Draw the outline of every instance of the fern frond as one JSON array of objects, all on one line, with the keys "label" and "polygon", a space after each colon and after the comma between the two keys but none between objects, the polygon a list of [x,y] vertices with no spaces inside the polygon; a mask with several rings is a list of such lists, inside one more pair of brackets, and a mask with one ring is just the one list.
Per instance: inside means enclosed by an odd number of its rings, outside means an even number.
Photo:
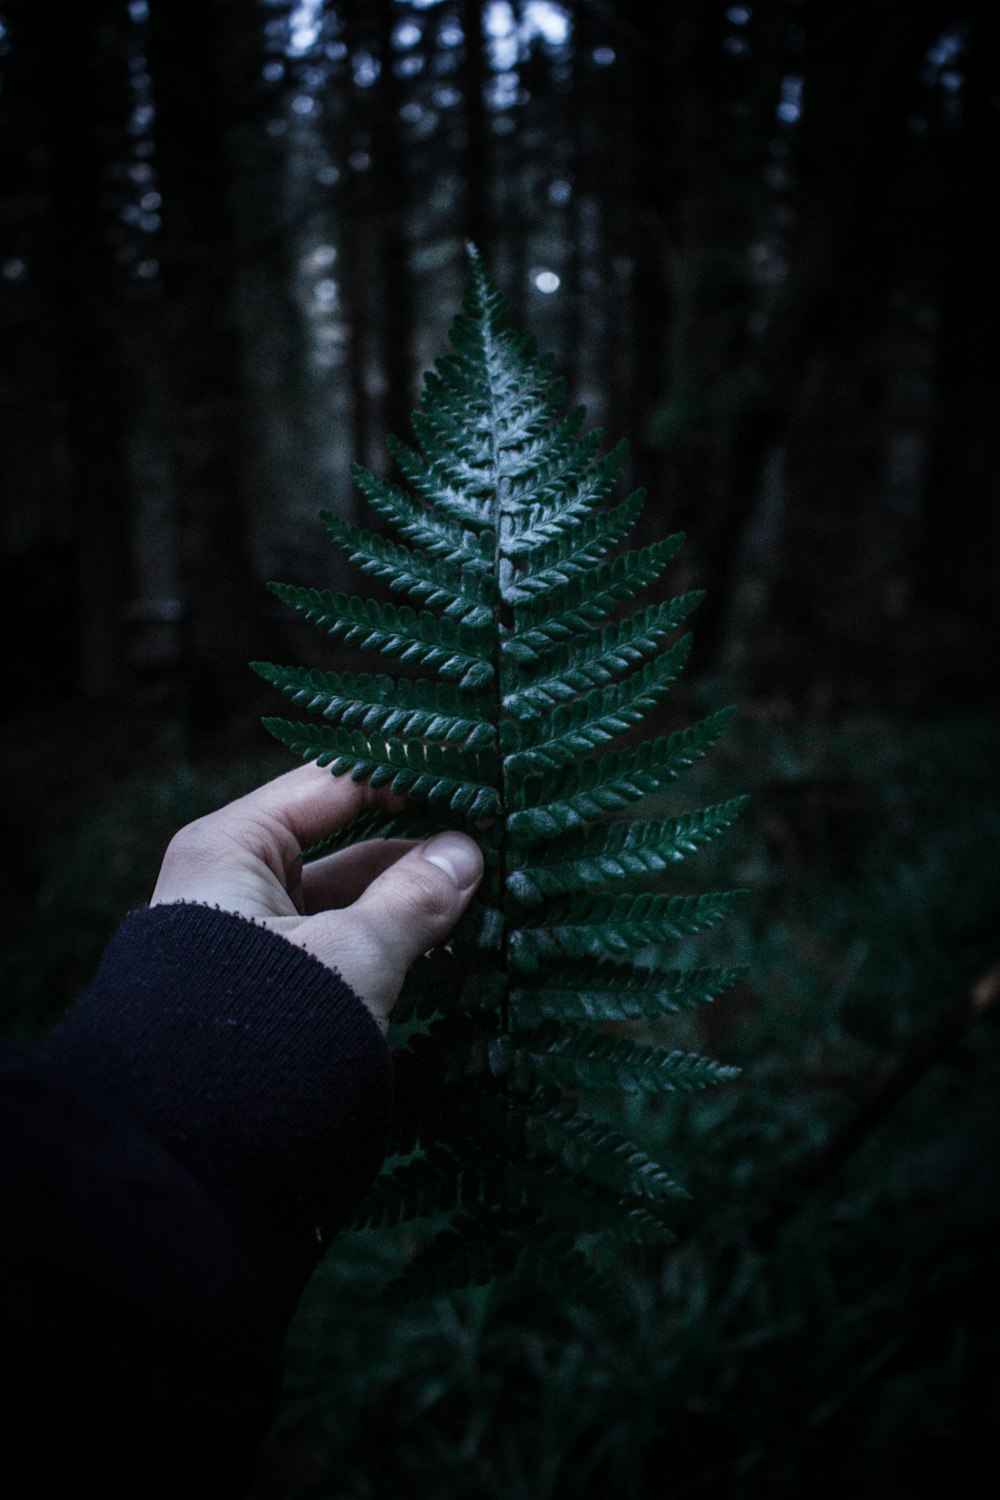
[{"label": "fern frond", "polygon": [[505,774],[521,777],[564,766],[619,735],[643,719],[680,675],[690,650],[691,638],[689,634],[645,667],[622,682],[581,696],[570,704],[557,706],[541,731],[536,720],[525,725],[514,718],[501,725],[501,748],[504,752]]},{"label": "fern frond", "polygon": [[578,1024],[606,1021],[652,1020],[713,1001],[747,976],[747,966],[701,967],[686,971],[639,964],[589,960],[561,963],[557,974],[542,984],[513,988],[510,993],[511,1014],[517,1024],[532,1028],[547,1019],[561,1019]]},{"label": "fern frond", "polygon": [[[533,441],[544,441],[551,422],[557,415],[565,394],[565,382],[552,377],[553,360],[548,356],[533,361],[520,372],[516,400],[511,402],[499,426],[498,446],[513,449],[523,455],[530,452]],[[454,422],[468,421],[470,384],[475,387],[479,371],[477,362],[455,352],[440,357],[425,377],[424,406],[426,410],[445,413]],[[579,431],[585,414],[582,408],[578,412],[575,432]]]},{"label": "fern frond", "polygon": [[[518,397],[498,415],[496,427],[496,450],[505,454],[504,470],[507,476],[515,479],[531,471],[539,456],[552,451],[553,443],[570,443],[576,440],[586,416],[586,409],[580,406],[552,424],[565,394],[565,381],[554,380],[549,388],[552,395],[558,394],[558,400],[539,402],[531,399],[530,391]],[[543,364],[551,363],[539,360],[524,373],[527,382],[540,377]]]},{"label": "fern frond", "polygon": [[[548,601],[532,600],[528,605],[514,606],[516,632],[504,645],[504,654],[514,663],[533,663],[544,659],[577,634],[605,620],[618,604],[633,598],[656,580],[679,549],[683,539],[679,534],[640,551],[632,552],[579,574],[562,587],[553,590]],[[542,607],[552,611],[541,618]]]},{"label": "fern frond", "polygon": [[[588,513],[596,501],[610,492],[610,484],[603,492],[597,481],[599,473],[608,462],[598,458],[604,434],[599,428],[578,438],[568,439],[569,423],[566,431],[555,430],[551,444],[545,444],[544,455],[536,454],[535,461],[518,476],[509,456],[504,468],[506,478],[514,480],[510,494],[512,515],[523,515],[534,507],[546,507],[558,511],[572,511],[578,518]],[[511,540],[516,533],[516,525],[511,532]],[[616,454],[616,461],[624,455]]]},{"label": "fern frond", "polygon": [[415,504],[409,495],[398,486],[371,473],[359,464],[352,464],[350,472],[356,484],[368,500],[374,510],[398,532],[430,555],[441,559],[450,566],[457,566],[484,577],[490,577],[492,572],[492,539],[453,521],[441,519],[424,507]]},{"label": "fern frond", "polygon": [[668,1050],[548,1022],[535,1032],[520,1040],[514,1051],[511,1075],[514,1086],[523,1090],[554,1085],[588,1091],[618,1089],[628,1092],[653,1092],[694,1091],[737,1077],[740,1070],[696,1053]]},{"label": "fern frond", "polygon": [[511,602],[515,604],[544,595],[550,590],[570,583],[573,578],[586,571],[626,536],[638,519],[645,501],[645,492],[640,489],[612,511],[591,516],[554,542],[534,550],[526,560],[526,564],[517,571]]},{"label": "fern frond", "polygon": [[604,435],[598,429],[580,441],[574,454],[562,454],[541,471],[536,468],[530,479],[525,479],[511,494],[512,508],[502,519],[501,542],[510,558],[520,559],[563,538],[584,520],[610,495],[627,459],[627,444],[621,443],[604,458],[596,462],[592,462]]},{"label": "fern frond", "polygon": [[271,591],[313,623],[348,644],[376,650],[407,663],[432,668],[447,680],[474,688],[490,680],[495,672],[482,631],[424,611],[417,612],[407,606],[379,605],[359,597],[281,584],[270,584]]},{"label": "fern frond", "polygon": [[438,1232],[412,1259],[398,1278],[389,1284],[381,1296],[385,1302],[398,1303],[481,1285],[513,1270],[521,1250],[520,1238],[488,1218],[475,1219],[467,1215],[457,1215],[453,1222]]},{"label": "fern frond", "polygon": [[511,965],[515,974],[535,973],[545,960],[626,955],[651,945],[659,945],[701,932],[723,920],[745,893],[739,890],[687,896],[644,895],[606,898],[581,897],[574,903],[554,903],[543,919],[545,925],[514,927],[509,938]]},{"label": "fern frond", "polygon": [[507,874],[507,889],[526,906],[538,905],[546,896],[564,895],[631,879],[640,879],[664,872],[673,864],[706,845],[733,824],[747,803],[747,797],[740,797],[667,820],[627,822],[621,821],[560,840],[557,847],[550,846]]},{"label": "fern frond", "polygon": [[500,808],[499,793],[490,781],[491,759],[486,752],[458,752],[449,748],[429,746],[419,741],[403,741],[346,729],[266,718],[264,726],[301,758],[330,768],[335,775],[350,771],[352,778],[433,804],[443,804],[471,819],[494,816]]},{"label": "fern frond", "polygon": [[640,1244],[670,1245],[677,1237],[665,1222],[655,1202],[623,1192],[619,1184],[611,1189],[588,1174],[570,1171],[561,1163],[529,1151],[521,1159],[521,1169],[517,1176],[517,1188],[520,1204],[535,1220],[547,1220],[555,1227],[571,1217],[583,1232],[590,1234],[612,1233],[618,1238]]},{"label": "fern frond", "polygon": [[589,612],[596,607],[605,611],[616,604],[630,600],[657,580],[683,544],[683,534],[679,533],[642,548],[625,553],[609,561],[578,568],[564,583],[552,585],[543,593],[526,601],[509,601],[515,604],[515,618],[521,626],[516,635],[527,637],[553,616],[581,614],[589,625],[599,618]]},{"label": "fern frond", "polygon": [[521,1167],[513,1180],[510,1173],[511,1139],[506,1131],[490,1142],[474,1141],[470,1160],[464,1162],[450,1154],[439,1158],[415,1157],[381,1176],[351,1223],[354,1229],[388,1228],[422,1218],[464,1210],[471,1216],[497,1202],[507,1190],[513,1212],[558,1221],[584,1205],[586,1232],[625,1231],[627,1237],[641,1243],[671,1243],[675,1237],[653,1206],[667,1198],[666,1184],[675,1198],[681,1193],[665,1173],[635,1148],[615,1154],[604,1139],[605,1162],[610,1155],[629,1178],[640,1181],[641,1192],[623,1191],[621,1181],[606,1183],[600,1175],[570,1165],[570,1161],[591,1164],[598,1153],[596,1127],[591,1128],[586,1146],[580,1130],[564,1130],[562,1141],[554,1130],[529,1132],[545,1143],[539,1151],[530,1142],[516,1155]]},{"label": "fern frond", "polygon": [[254,664],[259,674],[318,721],[264,721],[296,755],[407,797],[402,815],[369,814],[307,855],[374,837],[421,837],[456,822],[480,843],[484,879],[445,943],[412,965],[389,1032],[397,1055],[392,1159],[354,1221],[358,1230],[400,1228],[417,1249],[387,1295],[396,1298],[453,1290],[517,1269],[587,1298],[604,1284],[587,1251],[596,1236],[662,1246],[672,1238],[669,1208],[684,1193],[669,1170],[570,1096],[586,1092],[704,1089],[737,1073],[707,1058],[608,1032],[607,1026],[653,1023],[716,998],[743,977],[741,966],[693,965],[679,946],[723,920],[742,893],[676,894],[665,883],[672,866],[721,834],[741,811],[741,798],[669,817],[648,802],[708,752],[731,715],[723,710],[692,726],[621,749],[609,745],[653,713],[685,665],[691,639],[669,640],[701,598],[694,592],[613,618],[659,579],[682,543],[678,535],[624,551],[643,504],[642,491],[613,502],[628,445],[604,451],[601,431],[586,431],[583,408],[563,412],[564,387],[530,335],[517,331],[477,252],[470,250],[469,272],[450,347],[427,376],[410,443],[388,439],[401,484],[352,465],[353,480],[393,535],[388,538],[325,511],[325,528],[350,561],[408,603],[384,605],[363,597],[272,584],[276,596],[345,645],[372,651],[410,667],[407,677]]},{"label": "fern frond", "polygon": [[674,1201],[687,1199],[689,1195],[660,1164],[614,1128],[596,1119],[568,1100],[550,1103],[545,1111],[529,1116],[526,1129],[527,1140],[534,1149],[547,1154],[566,1171],[591,1177],[611,1188],[654,1201]]},{"label": "fern frond", "polygon": [[442,561],[360,529],[328,511],[320,511],[321,518],[330,536],[341,545],[350,560],[364,571],[429,607],[443,606],[443,613],[468,625],[483,625],[489,622],[494,602],[494,590],[488,577],[470,570],[453,567]]},{"label": "fern frond", "polygon": [[622,624],[589,631],[542,662],[504,670],[502,707],[505,714],[517,719],[531,719],[547,713],[557,704],[571,700],[583,692],[613,682],[618,674],[650,657],[665,637],[679,625],[703,597],[700,593],[691,593],[631,617]]},{"label": "fern frond", "polygon": [[379,809],[361,814],[301,852],[300,859],[304,863],[357,844],[377,839],[409,836],[399,830],[399,820],[390,817]]},{"label": "fern frond", "polygon": [[[387,676],[351,675],[304,668],[279,667],[269,663],[254,662],[249,665],[262,677],[289,695],[293,701],[333,722],[383,734],[404,735],[478,750],[496,744],[497,729],[488,717],[469,717],[476,704],[474,696],[446,684],[432,684],[425,679],[393,679]],[[484,714],[489,712],[484,703],[480,710]]]},{"label": "fern frond", "polygon": [[399,1278],[385,1289],[381,1299],[391,1304],[462,1290],[514,1272],[518,1265],[528,1265],[535,1278],[552,1287],[553,1294],[572,1297],[578,1304],[617,1309],[618,1299],[603,1272],[588,1259],[571,1234],[557,1230],[544,1219],[524,1212],[504,1228],[490,1219],[461,1214],[416,1254]]},{"label": "fern frond", "polygon": [[382,1229],[418,1218],[452,1211],[456,1206],[460,1192],[460,1181],[454,1172],[445,1172],[429,1163],[424,1157],[410,1160],[390,1171],[382,1173],[347,1227],[351,1230]]},{"label": "fern frond", "polygon": [[[411,967],[392,1015],[392,1027],[413,1022],[421,1022],[438,1018],[452,1006],[469,977],[469,966],[464,956],[451,945],[448,949],[441,947],[424,956]],[[484,1013],[489,1010],[499,1017],[507,992],[504,975],[497,973],[476,976],[475,996],[477,1011]]]},{"label": "fern frond", "polygon": [[506,821],[513,842],[523,848],[601,819],[608,812],[617,811],[661,789],[708,752],[732,716],[730,710],[722,710],[695,725],[630,750],[606,753],[603,757],[584,760],[563,771],[532,778],[512,790],[511,805],[515,808]]},{"label": "fern frond", "polygon": [[434,1161],[424,1157],[418,1157],[381,1176],[356,1214],[351,1228],[382,1228],[441,1213],[451,1213],[465,1205],[473,1209],[481,1204],[495,1202],[500,1195],[502,1168],[478,1163],[458,1167],[454,1158]]},{"label": "fern frond", "polygon": [[[453,450],[429,463],[423,460],[419,453],[398,440],[390,439],[388,446],[404,475],[425,498],[446,515],[464,525],[489,531],[492,523],[489,505],[490,473],[483,463],[475,464],[458,456]],[[439,434],[443,443],[448,442],[450,434],[446,431]],[[418,419],[414,414],[415,427]]]}]

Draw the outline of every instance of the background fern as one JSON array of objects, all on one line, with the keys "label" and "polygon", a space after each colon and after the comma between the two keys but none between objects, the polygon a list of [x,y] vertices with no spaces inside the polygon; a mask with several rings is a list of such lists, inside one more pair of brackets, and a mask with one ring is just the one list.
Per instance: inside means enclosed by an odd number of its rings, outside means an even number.
[{"label": "background fern", "polygon": [[605,1091],[690,1092],[732,1077],[736,1070],[704,1056],[662,1045],[654,1029],[662,1016],[709,1001],[741,977],[739,968],[685,967],[676,944],[722,921],[741,893],[662,894],[642,886],[725,830],[741,811],[741,797],[672,818],[650,817],[649,801],[710,750],[730,715],[717,712],[694,726],[626,748],[603,749],[646,717],[682,672],[690,637],[664,644],[699,599],[693,593],[611,622],[616,610],[656,582],[680,547],[678,535],[608,558],[639,518],[642,492],[606,509],[625,456],[622,444],[602,457],[600,432],[581,435],[583,410],[560,416],[562,386],[530,336],[516,331],[476,252],[471,250],[463,307],[452,328],[452,349],[429,374],[413,427],[419,447],[389,441],[409,491],[356,466],[354,480],[401,543],[324,514],[327,530],[357,566],[412,602],[386,606],[365,598],[275,583],[277,596],[344,644],[375,650],[426,674],[413,679],[254,664],[267,680],[321,717],[319,723],[266,719],[267,727],[299,756],[408,796],[403,818],[368,816],[322,847],[380,836],[423,835],[442,823],[465,827],[483,847],[487,870],[476,899],[447,945],[414,966],[394,1015],[398,1086],[393,1153],[353,1228],[409,1226],[418,1247],[395,1290],[404,1295],[456,1288],[510,1269],[527,1253],[582,1292],[593,1280],[586,1235],[662,1244],[671,1241],[670,1207],[684,1192],[667,1171],[580,1100]]}]

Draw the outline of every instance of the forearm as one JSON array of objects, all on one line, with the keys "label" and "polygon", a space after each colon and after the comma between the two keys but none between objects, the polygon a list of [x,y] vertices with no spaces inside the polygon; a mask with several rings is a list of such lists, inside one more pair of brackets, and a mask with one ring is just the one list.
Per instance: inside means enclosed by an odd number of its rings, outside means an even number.
[{"label": "forearm", "polygon": [[11,1213],[3,1247],[4,1283],[9,1292],[7,1353],[19,1370],[18,1409],[11,1424],[28,1488],[58,1479],[91,1480],[109,1494],[176,1495],[193,1476],[211,1474],[215,1500],[241,1494],[278,1397],[281,1341],[288,1315],[320,1251],[317,1226],[332,1233],[359,1200],[381,1161],[391,1093],[391,1061],[377,1024],[334,972],[282,939],[227,913],[174,905],[131,916],[112,941],[93,984],[39,1052],[6,1051],[3,1058],[4,1201]]},{"label": "forearm", "polygon": [[196,1179],[237,1233],[279,1306],[290,1311],[318,1254],[317,1227],[325,1239],[346,1221],[375,1176],[384,1153],[392,1093],[391,1055],[375,1021],[336,972],[284,939],[238,916],[197,905],[174,904],[132,914],[113,937],[92,985],[45,1044],[43,1051],[127,1111]]}]

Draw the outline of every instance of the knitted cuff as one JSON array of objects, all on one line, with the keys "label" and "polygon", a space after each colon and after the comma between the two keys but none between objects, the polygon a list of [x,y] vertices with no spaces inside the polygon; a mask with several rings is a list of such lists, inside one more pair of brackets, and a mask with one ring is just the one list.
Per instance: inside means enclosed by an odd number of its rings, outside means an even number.
[{"label": "knitted cuff", "polygon": [[131,914],[113,937],[91,986],[44,1044],[44,1051],[132,1114],[194,1176],[235,1228],[263,1273],[300,1289],[325,1237],[344,1223],[370,1186],[384,1155],[393,1089],[390,1051],[374,1019],[337,973],[285,939],[232,913],[179,902]]}]

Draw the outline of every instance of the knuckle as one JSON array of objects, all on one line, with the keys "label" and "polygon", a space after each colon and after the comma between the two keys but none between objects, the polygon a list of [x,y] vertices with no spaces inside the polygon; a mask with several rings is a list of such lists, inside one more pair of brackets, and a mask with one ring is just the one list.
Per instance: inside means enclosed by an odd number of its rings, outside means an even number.
[{"label": "knuckle", "polygon": [[454,889],[446,875],[424,861],[425,869],[419,868],[415,861],[407,873],[406,883],[401,892],[401,898],[413,913],[436,924],[450,920],[454,909]]},{"label": "knuckle", "polygon": [[195,874],[215,867],[227,856],[227,840],[223,831],[210,815],[186,825],[176,832],[170,840],[164,854],[163,867]]},{"label": "knuckle", "polygon": [[200,867],[217,863],[221,859],[241,858],[249,855],[270,862],[272,855],[278,864],[291,861],[299,852],[294,838],[280,821],[264,816],[251,821],[238,822],[226,816],[227,808],[194,820],[176,832],[167,846],[167,855]]},{"label": "knuckle", "polygon": [[172,836],[165,852],[167,858],[174,860],[178,859],[200,861],[211,857],[213,841],[210,829],[206,828],[204,819],[199,819],[183,827]]},{"label": "knuckle", "polygon": [[328,954],[324,959],[338,970],[357,993],[367,996],[373,988],[398,988],[405,973],[406,961],[400,957],[396,932],[387,930],[383,924],[370,919],[368,914],[360,910],[353,913],[349,924],[329,923],[326,935]]}]

